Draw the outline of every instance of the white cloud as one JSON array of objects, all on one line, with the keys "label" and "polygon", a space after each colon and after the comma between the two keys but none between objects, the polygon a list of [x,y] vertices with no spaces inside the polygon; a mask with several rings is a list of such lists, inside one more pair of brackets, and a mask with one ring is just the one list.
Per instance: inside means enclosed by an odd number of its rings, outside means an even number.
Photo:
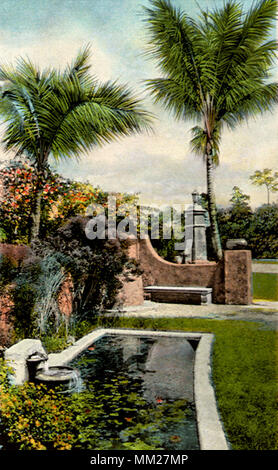
[{"label": "white cloud", "polygon": [[98,78],[105,81],[111,79],[115,65],[115,61],[112,54],[105,50],[105,46],[100,41],[98,37],[81,28],[78,23],[72,22],[70,30],[66,28],[66,25],[52,25],[51,29],[42,29],[39,37],[30,35],[26,40],[20,42],[20,35],[17,40],[8,33],[4,31],[0,32],[0,53],[1,63],[14,64],[18,57],[28,57],[40,67],[45,68],[49,67],[62,68],[72,61],[79,49],[90,43],[92,56],[91,58],[92,72]]}]

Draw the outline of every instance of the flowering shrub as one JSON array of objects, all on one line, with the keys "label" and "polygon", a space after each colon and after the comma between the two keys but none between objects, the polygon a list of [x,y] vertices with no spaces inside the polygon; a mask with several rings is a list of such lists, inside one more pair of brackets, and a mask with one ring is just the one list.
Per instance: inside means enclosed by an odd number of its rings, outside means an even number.
[{"label": "flowering shrub", "polygon": [[77,394],[61,397],[58,393],[43,386],[27,383],[21,386],[9,386],[7,380],[8,369],[2,361],[2,371],[0,375],[0,432],[5,439],[1,442],[5,450],[13,449],[18,450],[65,450],[116,449],[162,449],[163,441],[157,434],[158,430],[166,432],[164,439],[170,443],[178,442],[180,438],[174,434],[171,428],[184,420],[188,410],[186,400],[179,400],[171,404],[159,402],[159,405],[150,406],[142,397],[138,390],[138,385],[123,375],[110,381],[101,383],[96,380],[89,389]]},{"label": "flowering shrub", "polygon": [[56,174],[49,172],[45,175],[41,175],[37,176],[33,167],[27,164],[14,163],[0,171],[0,181],[2,185],[0,215],[0,225],[6,236],[6,241],[13,243],[27,243],[30,235],[29,233],[37,188],[41,185],[43,186],[42,208],[44,215],[50,213],[53,203],[57,201],[62,190],[64,190],[65,182]]},{"label": "flowering shrub", "polygon": [[3,441],[2,444],[5,449],[32,450],[70,450],[75,439],[74,433],[76,431],[72,416],[67,413],[67,401],[58,396],[53,390],[48,390],[43,386],[30,383],[26,383],[21,386],[8,386],[7,377],[9,370],[2,360],[1,362],[0,387],[0,427]]},{"label": "flowering shrub", "polygon": [[[77,215],[85,215],[88,205],[97,204],[107,208],[108,193],[94,187],[88,183],[83,183],[65,179],[58,174],[49,170],[44,174],[37,175],[34,169],[31,165],[26,163],[15,162],[0,170],[0,240],[10,243],[28,243],[30,236],[30,231],[32,216],[34,211],[35,195],[38,187],[42,187],[41,227],[40,232],[42,237],[57,230],[65,220]],[[125,194],[117,194],[117,207],[122,204],[132,203],[136,200],[136,196]]]}]

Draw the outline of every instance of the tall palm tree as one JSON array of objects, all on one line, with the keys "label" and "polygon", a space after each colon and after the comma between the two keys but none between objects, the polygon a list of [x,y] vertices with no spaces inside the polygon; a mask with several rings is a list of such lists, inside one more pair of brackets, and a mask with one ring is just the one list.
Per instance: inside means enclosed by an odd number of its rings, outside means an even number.
[{"label": "tall palm tree", "polygon": [[193,150],[204,157],[207,170],[207,185],[208,203],[213,245],[216,258],[222,259],[221,243],[218,235],[213,177],[213,169],[219,162],[219,147],[222,129],[225,124],[231,128],[249,117],[270,110],[277,101],[277,83],[270,83],[270,70],[275,60],[276,42],[270,39],[271,29],[277,14],[276,0],[261,0],[245,13],[241,4],[232,0],[225,1],[222,8],[210,12],[201,11],[200,17],[195,21],[179,9],[173,7],[169,0],[151,0],[151,8],[145,8],[146,18],[146,26],[150,35],[147,54],[156,60],[163,74],[162,78],[147,80],[147,86],[156,102],[160,102],[179,119],[194,120],[198,125],[192,128],[193,136],[191,143]]},{"label": "tall palm tree", "polygon": [[[116,138],[149,129],[150,123],[150,115],[142,108],[139,100],[124,86],[120,86],[115,82],[99,83],[89,73],[89,59],[90,51],[88,46],[79,52],[72,64],[67,66],[64,71],[52,69],[41,71],[35,67],[30,60],[19,59],[15,67],[0,66],[0,80],[3,81],[0,105],[0,113],[4,119],[6,125],[3,141],[7,150],[14,149],[19,156],[27,155],[36,169],[38,182],[42,180],[47,171],[50,155],[56,159],[78,157],[82,152],[111,141]],[[38,184],[33,211],[33,221],[31,231],[31,241],[37,240],[39,233],[41,210],[42,185]]]}]

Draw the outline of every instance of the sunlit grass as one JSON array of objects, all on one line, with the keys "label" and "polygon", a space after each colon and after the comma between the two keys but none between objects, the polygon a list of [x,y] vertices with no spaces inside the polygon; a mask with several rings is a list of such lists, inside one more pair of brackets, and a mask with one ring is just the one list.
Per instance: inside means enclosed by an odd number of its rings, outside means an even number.
[{"label": "sunlit grass", "polygon": [[256,300],[262,299],[272,301],[278,301],[278,274],[272,273],[261,273],[257,272],[253,274],[253,299]]}]

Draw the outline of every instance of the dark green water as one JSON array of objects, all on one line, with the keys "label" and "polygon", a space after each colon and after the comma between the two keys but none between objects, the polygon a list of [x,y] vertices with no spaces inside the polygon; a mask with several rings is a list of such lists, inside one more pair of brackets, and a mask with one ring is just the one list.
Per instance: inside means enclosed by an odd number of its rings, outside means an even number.
[{"label": "dark green water", "polygon": [[98,424],[95,420],[96,412],[91,410],[93,422],[100,431],[100,439],[114,441],[114,448],[124,448],[120,446],[136,443],[135,449],[194,450],[199,449],[199,445],[196,424],[193,387],[193,378],[194,350],[186,339],[178,338],[139,337],[131,335],[106,335],[93,344],[68,365],[79,369],[83,383],[84,390],[91,392],[93,405],[90,410],[95,406],[95,410],[100,410]]}]

